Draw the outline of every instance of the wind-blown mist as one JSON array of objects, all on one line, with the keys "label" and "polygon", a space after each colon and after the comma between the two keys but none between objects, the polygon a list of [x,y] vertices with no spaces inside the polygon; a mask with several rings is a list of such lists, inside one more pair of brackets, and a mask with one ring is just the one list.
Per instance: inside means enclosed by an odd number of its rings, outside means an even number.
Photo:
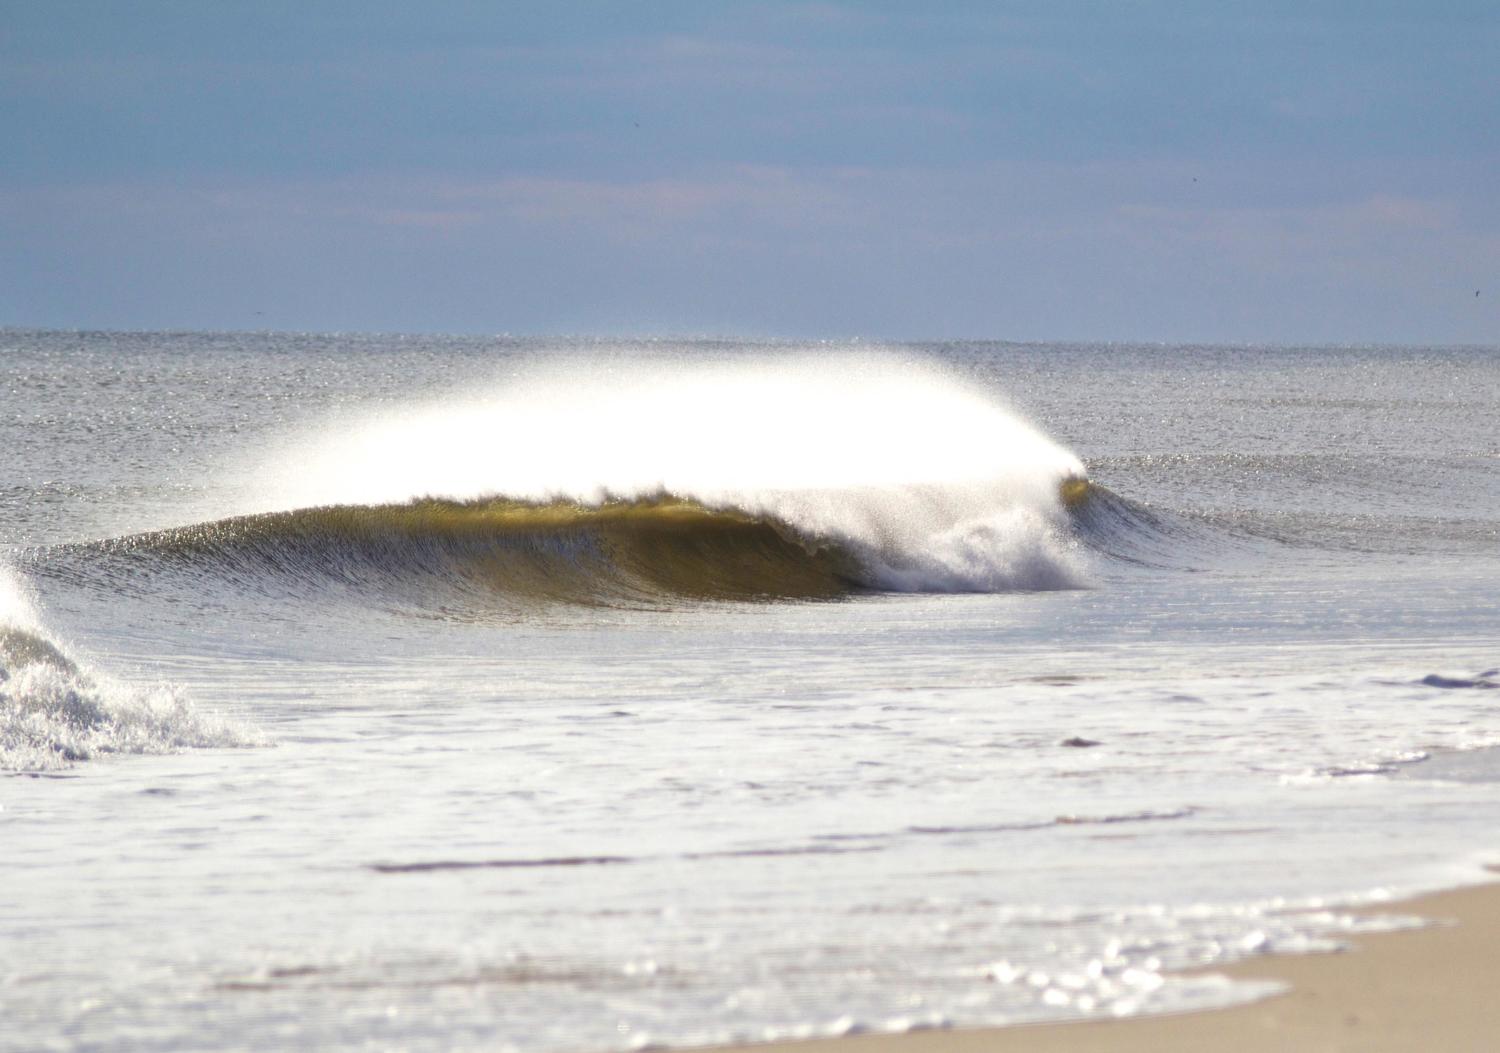
[{"label": "wind-blown mist", "polygon": [[784,355],[729,362],[571,360],[530,371],[461,398],[388,409],[298,436],[263,464],[242,513],[334,506],[386,506],[431,498],[451,502],[493,501],[594,506],[671,501],[769,521],[809,548],[831,545],[850,555],[858,585],[906,591],[983,591],[1064,587],[1081,583],[1082,568],[1065,531],[1059,483],[1083,473],[1082,463],[999,402],[935,366],[891,355]]}]

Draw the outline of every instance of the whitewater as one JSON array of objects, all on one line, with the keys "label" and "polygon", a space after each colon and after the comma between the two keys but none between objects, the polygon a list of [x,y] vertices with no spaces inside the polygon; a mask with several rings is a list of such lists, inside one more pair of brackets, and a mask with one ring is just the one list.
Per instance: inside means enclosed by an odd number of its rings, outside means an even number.
[{"label": "whitewater", "polygon": [[1500,605],[1500,352],[1481,348],[1242,348],[971,344],[888,346],[287,334],[1,332],[0,346],[0,1049],[231,1049],[256,1044],[325,1048],[604,1050],[1180,1010],[1263,994],[1194,969],[1265,951],[1319,948],[1354,928],[1403,924],[1344,908],[1480,878],[1500,796]]}]

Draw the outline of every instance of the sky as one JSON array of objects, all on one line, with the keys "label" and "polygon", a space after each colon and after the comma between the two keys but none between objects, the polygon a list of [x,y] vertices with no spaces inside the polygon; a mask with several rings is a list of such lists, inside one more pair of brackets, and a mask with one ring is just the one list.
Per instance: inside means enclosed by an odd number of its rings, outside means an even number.
[{"label": "sky", "polygon": [[0,325],[72,328],[179,328],[820,338],[1322,343],[1500,343],[1500,4],[1485,2],[1005,2],[507,3],[472,0],[283,2],[0,0]]}]

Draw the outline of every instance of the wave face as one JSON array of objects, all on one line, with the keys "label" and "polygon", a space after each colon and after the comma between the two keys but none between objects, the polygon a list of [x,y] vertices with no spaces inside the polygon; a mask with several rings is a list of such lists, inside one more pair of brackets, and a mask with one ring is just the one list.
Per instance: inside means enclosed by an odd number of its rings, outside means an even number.
[{"label": "wave face", "polygon": [[1083,475],[1082,463],[990,396],[933,364],[879,353],[711,362],[639,361],[617,372],[609,360],[565,361],[512,378],[493,392],[355,417],[287,439],[269,457],[237,469],[247,479],[237,506],[200,524],[81,547],[87,552],[156,561],[261,581],[269,571],[303,581],[385,589],[434,588],[476,596],[626,605],[666,598],[828,598],[864,590],[974,592],[1070,588],[1085,583],[1086,569],[1059,487]]},{"label": "wave face", "polygon": [[[48,555],[75,557],[74,567],[123,579],[146,571],[217,577],[260,592],[280,584],[303,591],[338,589],[449,610],[476,609],[506,601],[544,601],[606,606],[632,606],[680,599],[715,600],[829,599],[867,591],[985,591],[1062,588],[1077,584],[1068,560],[1075,543],[1031,510],[1013,509],[969,520],[918,547],[908,538],[800,529],[781,518],[734,508],[715,508],[671,494],[633,500],[607,499],[592,505],[561,501],[537,503],[498,498],[462,502],[430,498],[397,505],[324,507],[246,516],[84,545],[63,546]],[[863,498],[869,523],[891,513],[894,499],[930,517],[953,494],[885,494],[843,495],[842,513]]]},{"label": "wave face", "polygon": [[142,558],[194,571],[202,569],[249,584],[263,583],[267,574],[319,588],[332,584],[391,595],[426,585],[430,596],[531,599],[591,604],[632,604],[667,595],[701,598],[829,597],[858,587],[857,571],[845,552],[796,537],[779,524],[736,512],[716,511],[686,500],[667,498],[629,502],[607,501],[593,507],[559,502],[538,504],[499,499],[462,502],[428,499],[398,505],[325,507],[233,518],[89,546],[95,556]]}]

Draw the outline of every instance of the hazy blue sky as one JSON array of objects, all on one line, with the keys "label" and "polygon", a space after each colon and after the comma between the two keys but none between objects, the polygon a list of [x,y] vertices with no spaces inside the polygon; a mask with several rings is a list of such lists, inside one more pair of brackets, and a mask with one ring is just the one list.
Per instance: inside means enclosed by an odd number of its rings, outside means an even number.
[{"label": "hazy blue sky", "polygon": [[1280,341],[1500,342],[1500,3],[724,3],[276,2],[0,0],[0,325],[518,332],[706,332],[741,335]]}]

